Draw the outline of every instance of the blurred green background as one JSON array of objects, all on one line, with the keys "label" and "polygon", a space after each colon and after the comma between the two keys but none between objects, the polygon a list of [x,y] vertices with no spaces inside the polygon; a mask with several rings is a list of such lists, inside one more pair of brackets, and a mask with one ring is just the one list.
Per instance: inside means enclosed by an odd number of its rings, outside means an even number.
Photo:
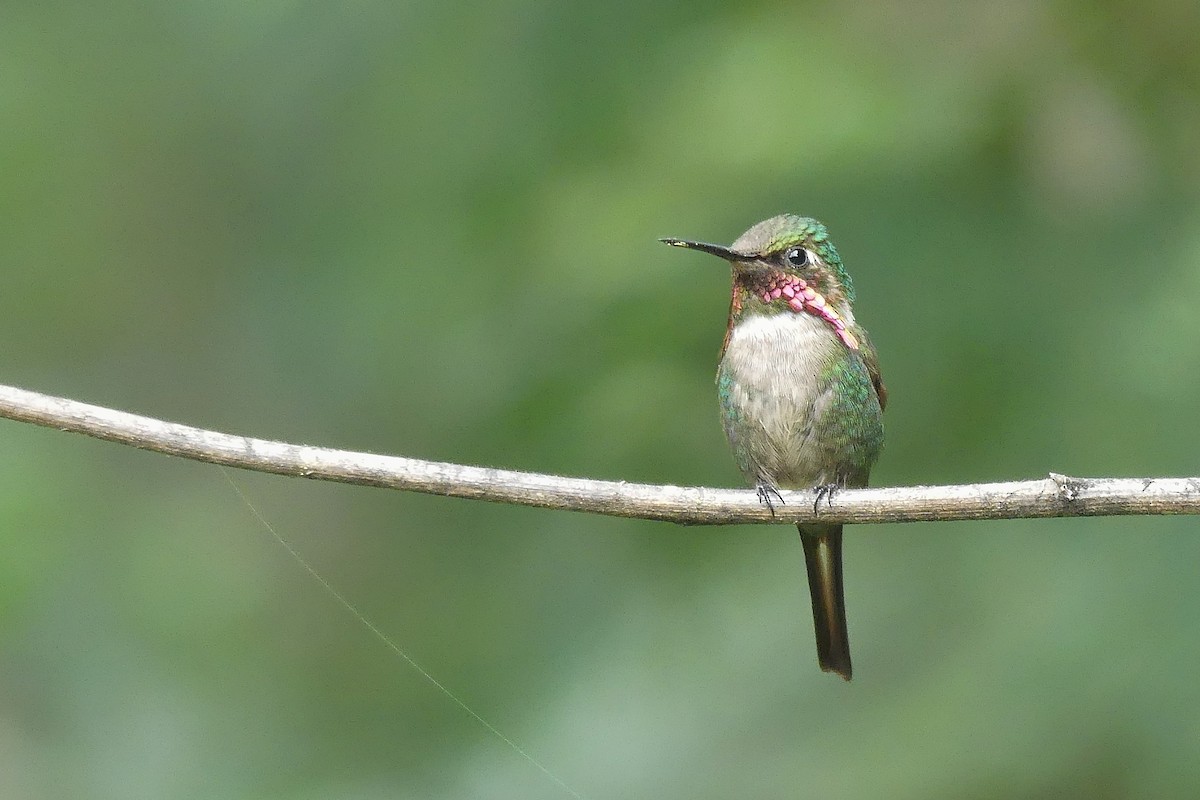
[{"label": "blurred green background", "polygon": [[[892,397],[876,485],[1018,479],[1045,475],[1197,475],[1200,358],[1200,6],[1192,2],[668,2],[37,3],[9,0],[0,11],[0,329],[3,382],[231,433],[575,476],[696,485],[740,486],[719,428],[712,379],[727,306],[727,271],[656,243],[665,235],[729,242],[754,221],[787,210],[826,221],[854,278]],[[462,700],[588,798],[1101,798],[1193,796],[1200,779],[1200,528],[1195,518],[1103,519],[853,527],[845,545],[855,683],[817,671],[799,542],[792,527],[687,528],[234,473],[253,503],[351,602]],[[272,540],[216,468],[5,421],[0,432],[0,796],[28,798],[557,798],[570,796],[383,646]]]}]

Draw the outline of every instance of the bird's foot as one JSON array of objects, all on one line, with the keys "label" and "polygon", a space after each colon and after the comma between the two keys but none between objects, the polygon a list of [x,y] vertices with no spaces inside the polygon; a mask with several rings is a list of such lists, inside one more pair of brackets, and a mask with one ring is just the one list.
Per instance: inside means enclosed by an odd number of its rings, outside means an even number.
[{"label": "bird's foot", "polygon": [[837,483],[830,483],[818,486],[813,489],[815,496],[813,507],[814,516],[819,513],[818,507],[823,499],[826,503],[827,507],[831,507],[834,494],[843,487]]},{"label": "bird's foot", "polygon": [[774,496],[782,506],[785,503],[777,488],[771,484],[761,480],[756,483],[755,489],[760,503],[766,504],[773,517],[775,513],[771,497]]}]

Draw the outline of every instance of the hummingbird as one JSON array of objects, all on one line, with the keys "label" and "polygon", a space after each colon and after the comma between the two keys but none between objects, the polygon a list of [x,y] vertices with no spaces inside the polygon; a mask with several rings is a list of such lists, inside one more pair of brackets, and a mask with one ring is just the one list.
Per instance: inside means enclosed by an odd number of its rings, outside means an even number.
[{"label": "hummingbird", "polygon": [[[722,423],[738,468],[772,512],[782,489],[815,491],[814,509],[841,487],[864,487],[884,442],[882,415],[887,397],[873,344],[853,316],[854,286],[824,225],[813,219],[785,213],[755,224],[728,246],[665,237],[661,242],[714,255],[731,264],[732,296],[716,381]],[[852,673],[843,591],[842,524],[798,524],[806,565],[820,668],[850,680]]]}]

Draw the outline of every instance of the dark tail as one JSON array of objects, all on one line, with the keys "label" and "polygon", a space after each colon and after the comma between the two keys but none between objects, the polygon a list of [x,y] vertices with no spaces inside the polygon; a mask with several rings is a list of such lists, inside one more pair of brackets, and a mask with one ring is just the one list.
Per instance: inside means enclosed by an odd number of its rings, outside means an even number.
[{"label": "dark tail", "polygon": [[798,526],[805,556],[812,606],[818,659],[821,670],[835,672],[849,682],[852,672],[843,590],[842,555],[842,525]]}]

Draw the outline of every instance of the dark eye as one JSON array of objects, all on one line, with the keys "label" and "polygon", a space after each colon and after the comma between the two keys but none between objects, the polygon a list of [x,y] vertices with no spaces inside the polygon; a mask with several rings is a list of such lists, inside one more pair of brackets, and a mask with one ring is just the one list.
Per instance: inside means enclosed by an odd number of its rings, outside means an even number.
[{"label": "dark eye", "polygon": [[785,254],[785,258],[791,266],[798,268],[804,267],[810,263],[810,254],[806,249],[798,247],[794,247],[787,250]]}]

